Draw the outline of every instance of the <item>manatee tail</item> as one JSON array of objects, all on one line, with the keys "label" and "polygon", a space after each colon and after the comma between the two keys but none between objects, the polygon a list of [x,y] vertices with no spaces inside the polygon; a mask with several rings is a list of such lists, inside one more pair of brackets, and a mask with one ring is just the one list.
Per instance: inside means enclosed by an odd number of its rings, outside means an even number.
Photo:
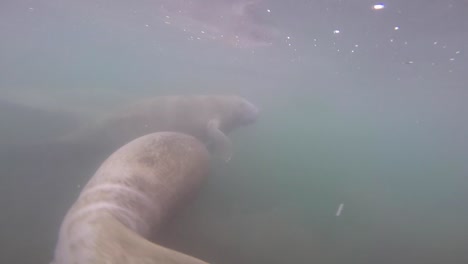
[{"label": "manatee tail", "polygon": [[96,241],[96,251],[95,258],[89,264],[107,263],[132,264],[208,264],[208,263],[191,256],[175,251],[153,243],[140,236],[131,230],[111,216],[109,216],[103,221],[99,221],[101,226],[97,229],[101,231]]}]

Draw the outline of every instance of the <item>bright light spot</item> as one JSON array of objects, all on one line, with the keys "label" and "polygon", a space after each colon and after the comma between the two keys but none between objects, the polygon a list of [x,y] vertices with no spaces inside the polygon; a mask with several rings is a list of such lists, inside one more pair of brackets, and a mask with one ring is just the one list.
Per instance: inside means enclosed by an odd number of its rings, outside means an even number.
[{"label": "bright light spot", "polygon": [[32,11],[35,9],[33,7],[29,7],[29,10]]},{"label": "bright light spot", "polygon": [[354,50],[351,50],[351,53],[354,53]]},{"label": "bright light spot", "polygon": [[382,4],[375,4],[373,7],[374,10],[380,10],[384,8],[385,6]]},{"label": "bright light spot", "polygon": [[314,47],[317,47],[317,44],[314,44]]},{"label": "bright light spot", "polygon": [[357,44],[355,44],[356,49],[358,47],[360,46]]},{"label": "bright light spot", "polygon": [[287,37],[288,41],[290,38],[288,35]]},{"label": "bright light spot", "polygon": [[146,24],[145,27],[149,27],[149,24]]},{"label": "bright light spot", "polygon": [[165,20],[165,24],[169,24],[168,25],[171,23],[166,21]]},{"label": "bright light spot", "polygon": [[202,30],[201,33],[204,34],[205,34],[205,31]]},{"label": "bright light spot", "polygon": [[268,11],[266,12],[271,13],[271,10],[269,9],[266,10]]},{"label": "bright light spot", "polygon": [[450,58],[450,61],[454,61],[456,59],[454,58]]},{"label": "bright light spot", "polygon": [[314,39],[314,42],[318,41],[316,40],[318,39]]},{"label": "bright light spot", "polygon": [[406,45],[409,43],[406,41],[403,43]]},{"label": "bright light spot", "polygon": [[394,30],[399,30],[399,28],[400,27],[396,26],[395,25]]},{"label": "bright light spot", "polygon": [[287,44],[290,46],[291,46],[291,43]]},{"label": "bright light spot", "polygon": [[415,63],[413,62],[415,61],[409,61],[406,63],[411,64]]},{"label": "bright light spot", "polygon": [[434,43],[433,41],[433,45],[437,45],[438,43],[436,40]]},{"label": "bright light spot", "polygon": [[456,54],[460,54],[460,51],[456,51]]},{"label": "bright light spot", "polygon": [[339,34],[340,32],[340,30],[334,30],[333,33],[335,34]]},{"label": "bright light spot", "polygon": [[393,42],[395,40],[391,39],[390,38],[390,42]]},{"label": "bright light spot", "polygon": [[171,16],[167,16],[165,17],[169,19],[170,17]]}]

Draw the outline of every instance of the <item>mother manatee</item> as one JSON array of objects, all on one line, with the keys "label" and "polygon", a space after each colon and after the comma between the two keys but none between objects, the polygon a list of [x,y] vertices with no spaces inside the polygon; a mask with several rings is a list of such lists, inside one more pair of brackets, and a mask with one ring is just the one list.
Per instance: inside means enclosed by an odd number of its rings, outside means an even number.
[{"label": "mother manatee", "polygon": [[259,112],[257,107],[242,97],[231,95],[181,95],[179,96],[163,96],[146,99],[129,105],[116,112],[111,113],[90,124],[73,134],[67,136],[62,140],[77,142],[90,141],[114,149],[131,140],[149,133],[164,131],[182,132],[194,136],[211,148],[225,161],[229,161],[232,156],[231,141],[226,135],[240,126],[246,126],[255,122]]}]

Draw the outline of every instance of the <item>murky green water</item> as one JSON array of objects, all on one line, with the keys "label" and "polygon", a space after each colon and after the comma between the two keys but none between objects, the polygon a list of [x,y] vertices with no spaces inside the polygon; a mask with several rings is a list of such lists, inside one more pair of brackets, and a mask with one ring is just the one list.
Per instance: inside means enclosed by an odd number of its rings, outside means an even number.
[{"label": "murky green water", "polygon": [[[253,7],[242,0],[213,2],[201,0],[181,18],[174,12],[183,1],[174,1],[175,7],[164,11],[159,4],[166,0],[135,2],[77,1],[3,1],[0,5],[0,223],[0,263],[50,263],[62,217],[103,158],[84,153],[70,160],[71,148],[46,143],[77,128],[82,121],[91,119],[102,112],[145,97],[172,94],[201,94],[212,93],[241,94],[263,109],[257,123],[232,133],[235,150],[234,159],[228,164],[215,163],[213,173],[195,201],[175,218],[159,237],[161,243],[213,263],[303,263],[410,264],[468,263],[468,210],[465,203],[468,197],[468,140],[466,73],[466,4],[462,1],[435,2],[419,1],[393,1],[377,13],[370,2],[318,1],[253,1]],[[230,41],[219,40],[218,32],[233,36],[238,34],[247,48],[239,48]],[[182,30],[187,23],[199,31],[189,33]],[[242,6],[247,9],[232,9],[232,3]],[[273,46],[262,46],[265,41],[273,41]],[[228,19],[218,21],[215,15],[222,15]],[[340,204],[344,207],[337,217]]]}]

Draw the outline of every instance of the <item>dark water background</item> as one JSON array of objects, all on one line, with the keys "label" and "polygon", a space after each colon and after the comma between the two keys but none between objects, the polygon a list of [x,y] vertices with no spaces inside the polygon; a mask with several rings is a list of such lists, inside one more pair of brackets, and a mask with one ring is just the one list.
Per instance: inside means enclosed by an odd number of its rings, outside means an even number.
[{"label": "dark water background", "polygon": [[[256,125],[238,130],[231,135],[236,155],[228,165],[216,164],[214,172],[194,203],[178,215],[161,236],[161,243],[213,263],[412,263],[468,263],[468,209],[466,202],[468,195],[468,125],[467,56],[468,4],[463,1],[388,1],[383,10],[372,10],[372,1],[251,1],[219,1],[199,0],[187,8],[187,1],[172,1],[170,8],[161,8],[169,1],[17,1],[0,1],[0,263],[46,263],[50,261],[62,217],[96,167],[102,158],[81,152],[77,157],[68,147],[46,143],[75,129],[83,122],[102,112],[145,97],[172,94],[232,93],[242,95],[261,107],[262,114]],[[220,34],[240,37],[239,43],[219,39]],[[335,216],[339,204],[345,204],[341,216]],[[230,19],[217,20],[217,14]]]}]

